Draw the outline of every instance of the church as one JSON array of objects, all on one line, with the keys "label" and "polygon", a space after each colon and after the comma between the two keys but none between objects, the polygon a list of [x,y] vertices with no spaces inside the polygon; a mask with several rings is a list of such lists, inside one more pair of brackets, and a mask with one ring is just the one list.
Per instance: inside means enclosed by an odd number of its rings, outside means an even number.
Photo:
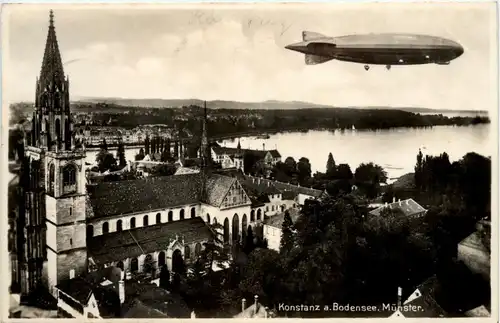
[{"label": "church", "polygon": [[[173,273],[197,258],[205,242],[212,240],[215,234],[219,234],[226,245],[230,245],[244,238],[249,226],[261,225],[265,218],[291,207],[299,207],[304,198],[319,198],[323,192],[241,175],[211,171],[211,156],[205,122],[200,149],[201,164],[199,172],[189,172],[168,176],[88,184],[85,175],[85,147],[76,145],[70,108],[69,79],[65,76],[54,25],[54,17],[51,10],[47,37],[40,75],[36,82],[36,93],[31,132],[25,138],[25,154],[21,168],[20,185],[21,197],[17,227],[16,272],[13,279],[20,287],[22,294],[28,294],[41,285],[57,298],[59,288],[72,285],[68,281],[87,274],[95,268],[119,267],[130,276],[136,273],[148,273],[155,277],[163,267]],[[219,223],[223,228],[218,232],[209,225]]]}]

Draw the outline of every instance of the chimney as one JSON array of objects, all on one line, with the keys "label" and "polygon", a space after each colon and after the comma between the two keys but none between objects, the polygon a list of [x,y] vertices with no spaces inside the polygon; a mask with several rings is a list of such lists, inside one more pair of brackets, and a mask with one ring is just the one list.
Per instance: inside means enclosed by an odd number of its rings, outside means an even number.
[{"label": "chimney", "polygon": [[400,287],[398,287],[398,291],[397,304],[398,310],[401,306],[402,290],[402,288]]},{"label": "chimney", "polygon": [[396,201],[396,197],[393,197],[393,199],[392,203],[395,203]]},{"label": "chimney", "polygon": [[118,284],[118,292],[119,296],[120,304],[123,304],[125,300],[125,271],[122,270],[120,276],[121,274],[120,280]]},{"label": "chimney", "polygon": [[255,295],[254,298],[254,303],[255,307],[254,310],[254,314],[255,316],[258,312],[258,295]]},{"label": "chimney", "polygon": [[69,273],[69,278],[71,279],[75,278],[75,270],[73,269],[71,269]]},{"label": "chimney", "polygon": [[245,310],[246,306],[246,300],[244,297],[242,300],[242,312]]}]

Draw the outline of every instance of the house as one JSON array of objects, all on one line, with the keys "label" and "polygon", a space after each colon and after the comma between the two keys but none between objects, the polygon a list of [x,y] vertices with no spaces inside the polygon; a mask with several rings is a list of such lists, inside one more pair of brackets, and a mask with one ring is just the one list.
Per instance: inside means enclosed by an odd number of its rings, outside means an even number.
[{"label": "house", "polygon": [[[279,252],[282,233],[282,227],[285,215],[285,212],[282,212],[272,217],[270,217],[264,220],[264,224],[263,228],[264,238],[267,240],[269,249],[273,249]],[[297,209],[293,209],[288,210],[293,223],[295,223],[298,218],[300,214]]]},{"label": "house", "polygon": [[385,205],[379,207],[369,212],[370,215],[376,216],[381,214],[383,210],[389,209],[390,210],[398,210],[402,212],[407,218],[419,218],[423,216],[427,213],[427,210],[420,205],[415,201],[410,198],[402,201],[400,200],[397,201],[393,200],[393,203],[385,203]]},{"label": "house", "polygon": [[99,318],[103,319],[116,318],[186,318],[190,317],[190,311],[181,297],[151,283],[140,282],[126,277],[125,272],[116,267],[108,267],[78,277],[74,277],[60,283],[57,287],[58,310],[61,316],[84,319],[89,318]]},{"label": "house", "polygon": [[274,312],[269,310],[269,308],[262,305],[258,300],[258,296],[256,294],[254,297],[254,303],[248,307],[246,307],[246,300],[242,298],[242,311],[238,314],[232,317],[238,319],[247,319],[251,318],[260,319],[264,319],[271,318],[276,316]]},{"label": "house", "polygon": [[482,275],[485,279],[490,280],[491,253],[490,249],[491,229],[491,222],[486,220],[480,220],[476,226],[477,230],[461,241],[458,245],[457,257],[461,261],[473,272]]},{"label": "house", "polygon": [[244,175],[248,179],[253,179],[265,185],[271,184],[275,187],[281,192],[282,196],[283,203],[285,206],[285,208],[294,207],[297,205],[303,205],[307,199],[319,199],[327,195],[326,191],[323,191],[301,186],[299,185],[294,185],[273,180],[256,177],[249,175]]},{"label": "house", "polygon": [[398,288],[398,302],[396,309],[390,317],[391,318],[429,318],[446,317],[447,313],[440,306],[435,299],[435,290],[438,286],[438,282],[436,276],[432,276],[416,288],[413,292],[402,305],[400,301],[402,294],[402,290]]}]

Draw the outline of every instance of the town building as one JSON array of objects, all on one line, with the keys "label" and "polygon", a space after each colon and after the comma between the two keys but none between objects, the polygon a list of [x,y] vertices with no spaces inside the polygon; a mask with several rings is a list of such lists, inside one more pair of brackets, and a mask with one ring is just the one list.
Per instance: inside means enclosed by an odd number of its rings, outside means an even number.
[{"label": "town building", "polygon": [[[278,251],[280,250],[281,239],[282,235],[282,228],[285,216],[285,212],[282,212],[274,216],[266,219],[263,224],[263,231],[264,237],[268,243],[268,248]],[[299,213],[297,209],[290,209],[287,210],[291,217],[292,223],[295,223],[299,216]]]},{"label": "town building", "polygon": [[415,201],[410,198],[402,201],[401,200],[395,201],[394,198],[392,203],[385,203],[384,205],[377,208],[368,213],[375,216],[380,215],[383,211],[387,210],[391,210],[400,212],[408,218],[413,219],[419,218],[424,216],[428,211]]}]

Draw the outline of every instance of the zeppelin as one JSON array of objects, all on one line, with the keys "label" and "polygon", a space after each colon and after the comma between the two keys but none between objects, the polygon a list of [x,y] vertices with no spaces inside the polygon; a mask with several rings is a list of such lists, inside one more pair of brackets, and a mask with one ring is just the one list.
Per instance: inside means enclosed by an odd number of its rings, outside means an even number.
[{"label": "zeppelin", "polygon": [[394,65],[412,65],[431,64],[448,65],[450,61],[462,55],[464,51],[463,47],[457,42],[440,37],[412,34],[369,34],[351,35],[336,37],[330,37],[314,32],[304,31],[302,35],[303,41],[286,46],[285,48],[305,54],[305,64],[310,65],[320,64],[332,60],[337,60],[365,64],[365,70],[369,70],[370,65],[385,65],[388,70]]}]

